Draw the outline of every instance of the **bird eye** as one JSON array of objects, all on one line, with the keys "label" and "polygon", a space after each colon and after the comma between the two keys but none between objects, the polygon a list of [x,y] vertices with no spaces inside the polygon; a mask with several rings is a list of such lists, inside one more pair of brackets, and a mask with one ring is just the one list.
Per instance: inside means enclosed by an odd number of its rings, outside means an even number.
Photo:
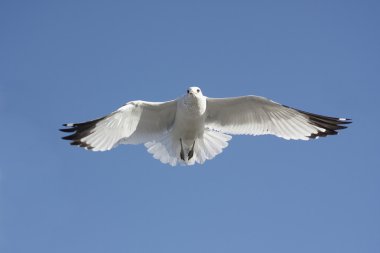
[{"label": "bird eye", "polygon": [[190,90],[187,90],[187,93],[190,93]]},{"label": "bird eye", "polygon": [[200,89],[197,89],[198,94],[200,91]]}]

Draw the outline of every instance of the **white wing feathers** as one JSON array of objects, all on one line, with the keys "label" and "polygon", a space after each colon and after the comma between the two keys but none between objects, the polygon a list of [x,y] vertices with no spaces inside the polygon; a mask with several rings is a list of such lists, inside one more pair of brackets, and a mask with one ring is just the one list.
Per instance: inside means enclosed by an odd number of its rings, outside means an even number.
[{"label": "white wing feathers", "polygon": [[136,144],[143,143],[154,140],[169,130],[174,120],[176,111],[176,101],[172,101],[164,102],[133,101],[128,103],[109,115],[95,120],[79,123],[64,124],[67,128],[60,131],[72,133],[73,134],[63,137],[63,139],[72,141],[71,144],[95,151],[104,151],[109,150],[121,143],[130,144]]},{"label": "white wing feathers", "polygon": [[351,123],[351,119],[329,117],[306,112],[285,106],[262,97],[254,96],[246,96],[231,98],[206,98],[206,107],[204,129],[200,129],[203,135],[195,137],[192,148],[193,154],[183,157],[183,153],[190,154],[191,145],[183,148],[180,134],[185,134],[189,130],[177,129],[173,130],[177,110],[177,100],[165,102],[156,102],[134,101],[128,103],[107,116],[87,122],[79,123],[64,124],[65,128],[60,130],[70,134],[62,139],[70,140],[71,144],[95,151],[105,151],[113,148],[120,144],[137,144],[144,143],[148,150],[154,157],[164,163],[168,163],[173,166],[179,164],[186,165],[201,164],[222,152],[223,148],[227,147],[228,142],[231,138],[228,134],[264,135],[271,134],[285,139],[304,140],[338,134],[338,130],[346,128],[345,124]]},{"label": "white wing feathers", "polygon": [[351,123],[349,119],[328,117],[309,113],[285,106],[272,101],[263,97],[253,96],[244,96],[233,98],[207,98],[207,115],[205,127],[211,129],[229,134],[237,134],[260,135],[271,134],[285,139],[304,140],[338,134],[337,130],[346,128],[344,124]]}]

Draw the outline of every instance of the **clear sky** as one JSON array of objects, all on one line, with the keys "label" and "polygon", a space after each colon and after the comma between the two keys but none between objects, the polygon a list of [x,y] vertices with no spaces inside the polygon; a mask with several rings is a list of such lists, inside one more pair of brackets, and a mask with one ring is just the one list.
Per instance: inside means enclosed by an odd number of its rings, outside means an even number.
[{"label": "clear sky", "polygon": [[[0,10],[0,252],[5,253],[161,252],[166,253],[214,252],[367,253],[380,252],[380,146],[379,142],[380,40],[380,1],[197,1],[1,1]],[[188,86],[199,86],[208,97],[223,97],[253,94],[267,97],[284,104],[304,110],[326,115],[352,118],[354,122],[339,135],[308,142],[284,140],[269,136],[256,137],[236,136],[224,152],[202,166],[184,167],[171,167],[153,159],[143,146],[122,146],[109,152],[95,153],[68,145],[58,130],[62,123],[84,121],[105,115],[131,100],[165,101],[183,95]]]}]

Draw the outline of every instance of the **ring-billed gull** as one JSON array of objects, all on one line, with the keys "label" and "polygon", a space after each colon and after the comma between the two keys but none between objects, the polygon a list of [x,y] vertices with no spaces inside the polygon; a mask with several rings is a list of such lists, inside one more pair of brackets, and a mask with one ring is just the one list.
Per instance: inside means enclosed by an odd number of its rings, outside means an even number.
[{"label": "ring-billed gull", "polygon": [[133,101],[129,102],[114,112],[104,117],[81,123],[63,124],[68,127],[60,130],[71,134],[62,138],[71,141],[71,145],[76,145],[92,151],[105,151],[114,148],[120,144],[144,144],[153,157],[173,166],[180,164],[185,165],[202,164],[207,160],[212,159],[226,147],[232,135],[262,135],[271,134],[289,140],[307,140],[337,134],[337,131],[346,128],[345,124],[351,123],[351,119],[330,117],[310,113],[279,104],[266,98],[253,95],[229,98],[210,98],[203,95],[201,89],[197,87],[190,87],[185,95],[175,100],[164,102]]}]

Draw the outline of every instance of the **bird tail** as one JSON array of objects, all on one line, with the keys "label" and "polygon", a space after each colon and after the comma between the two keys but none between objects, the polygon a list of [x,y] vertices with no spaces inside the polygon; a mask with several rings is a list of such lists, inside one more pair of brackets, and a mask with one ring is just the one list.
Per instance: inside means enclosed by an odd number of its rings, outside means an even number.
[{"label": "bird tail", "polygon": [[228,146],[228,142],[232,137],[229,135],[219,132],[208,129],[205,129],[204,133],[202,138],[197,139],[195,143],[194,158],[193,158],[197,163],[202,164],[207,160],[209,160],[213,159],[216,155],[220,154],[223,150],[225,148]]},{"label": "bird tail", "polygon": [[[214,157],[222,152],[224,148],[228,146],[228,142],[231,138],[231,136],[218,132],[212,130],[206,129],[202,137],[195,140],[194,151],[193,158],[192,156],[189,160],[186,154],[183,161],[180,157],[181,145],[179,140],[174,140],[170,132],[167,133],[157,140],[145,143],[148,152],[152,154],[154,158],[159,160],[163,163],[168,164],[175,166],[179,164],[182,165],[193,165],[196,163],[203,164],[207,160],[213,159]],[[186,147],[185,153],[188,154],[188,147]]]}]

